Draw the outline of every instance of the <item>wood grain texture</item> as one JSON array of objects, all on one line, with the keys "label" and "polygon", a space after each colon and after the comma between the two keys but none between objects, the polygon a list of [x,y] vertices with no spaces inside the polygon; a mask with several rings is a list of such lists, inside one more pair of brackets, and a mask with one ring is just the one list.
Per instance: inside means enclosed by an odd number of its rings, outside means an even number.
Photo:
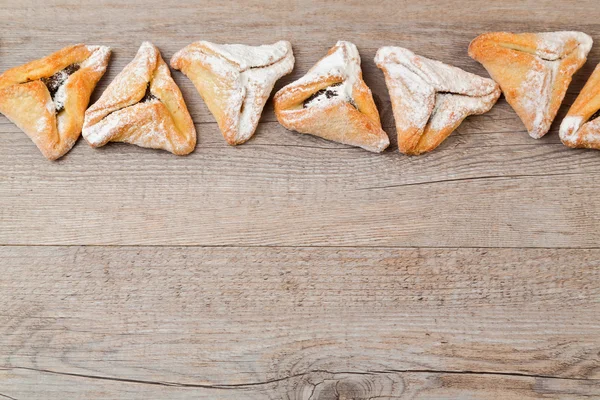
[{"label": "wood grain texture", "polygon": [[[599,247],[600,219],[593,212],[599,205],[597,182],[589,178],[599,172],[598,152],[568,149],[559,143],[555,129],[539,142],[529,138],[520,121],[503,100],[485,116],[469,118],[436,152],[414,159],[398,153],[396,144],[381,156],[284,130],[276,121],[269,103],[255,138],[242,147],[228,147],[190,81],[174,71],[197,126],[199,138],[197,151],[186,158],[117,143],[100,150],[91,150],[83,140],[60,163],[46,163],[29,139],[5,119],[0,120],[0,198],[1,244],[315,245],[521,247]],[[429,1],[365,7],[357,3],[249,2],[242,13],[230,2],[194,3],[147,2],[70,4],[55,1],[40,10],[25,2],[0,6],[8,20],[0,39],[0,69],[12,67],[73,42],[101,43],[115,48],[109,71],[96,92],[95,98],[133,56],[141,40],[151,40],[160,47],[165,58],[195,39],[207,39],[219,42],[267,43],[286,38],[293,43],[297,61],[294,72],[280,81],[277,87],[301,76],[338,39],[353,40],[362,52],[364,75],[379,103],[384,125],[393,138],[395,129],[383,75],[371,61],[378,47],[394,43],[483,75],[485,70],[465,54],[470,39],[490,29],[519,30],[581,29],[600,38],[600,25],[589,15],[596,2],[505,2],[503,6],[492,6],[483,1],[453,6],[439,20],[438,2]],[[596,47],[571,86],[562,116],[600,58]]]},{"label": "wood grain texture", "polygon": [[[163,393],[170,398],[278,398],[319,399],[340,398],[454,398],[533,398],[547,394],[551,398],[579,398],[600,396],[600,327],[599,250],[423,249],[95,247],[7,246],[0,248],[5,264],[0,280],[0,392],[14,398],[35,398],[37,383],[50,388],[45,399],[60,398],[62,390],[70,390],[73,398],[89,398],[90,391],[98,391],[97,398],[121,397],[129,392],[140,398],[149,393]],[[343,397],[344,389],[357,395]]]},{"label": "wood grain texture", "polygon": [[599,46],[593,48],[586,65],[575,76],[554,126],[542,140],[533,140],[503,98],[488,114],[468,118],[435,152],[416,158],[398,153],[393,116],[383,76],[371,60],[382,45],[398,45],[486,77],[485,70],[466,55],[470,40],[485,30],[525,31],[582,30],[600,42],[597,1],[383,1],[376,5],[358,1],[127,1],[0,1],[0,72],[77,42],[108,45],[114,50],[109,69],[92,97],[93,102],[134,55],[143,39],[157,44],[166,60],[193,40],[254,44],[286,39],[293,43],[296,69],[277,83],[275,90],[303,75],[338,40],[351,40],[360,50],[365,81],[371,88],[392,146],[381,156],[286,130],[277,123],[269,101],[254,138],[240,147],[228,146],[189,79],[173,70],[199,133],[196,151],[186,157],[116,143],[94,151],[81,139],[67,156],[54,164],[45,160],[25,134],[0,115],[0,399],[288,399],[292,400],[441,399],[600,399],[600,182],[600,152],[568,149],[558,140],[558,125],[600,58]]},{"label": "wood grain texture", "polygon": [[457,145],[461,139],[468,143],[479,135],[452,135],[440,151],[417,159],[401,157],[394,152],[375,157],[359,149],[349,149],[284,132],[274,124],[263,124],[260,133],[270,133],[245,146],[231,148],[220,141],[209,147],[200,147],[193,155],[183,158],[124,145],[94,151],[81,142],[63,161],[51,164],[39,157],[27,138],[17,134],[0,149],[0,165],[3,175],[0,241],[7,244],[288,245],[354,246],[599,247],[600,222],[596,210],[600,209],[599,182],[592,178],[600,172],[600,159],[595,152],[566,150],[562,144],[543,144],[488,147]]},{"label": "wood grain texture", "polygon": [[[293,400],[367,400],[376,399],[386,400],[409,399],[433,400],[446,399],[510,400],[551,399],[596,399],[599,393],[597,382],[586,380],[569,380],[539,377],[507,376],[472,373],[395,372],[377,371],[365,373],[333,373],[325,371],[312,372],[274,382],[259,383],[248,385],[186,385],[170,382],[136,381],[118,380],[104,377],[71,375],[46,371],[21,369],[0,370],[0,379],[4,384],[4,393],[17,393],[25,398],[39,398],[41,387],[44,391],[43,398],[49,400],[70,398],[107,399],[125,398],[135,400],[145,400],[152,398],[180,400],[195,399],[217,399],[222,400],[237,399],[264,400],[278,399]],[[0,398],[16,399],[10,395],[0,393]]]}]

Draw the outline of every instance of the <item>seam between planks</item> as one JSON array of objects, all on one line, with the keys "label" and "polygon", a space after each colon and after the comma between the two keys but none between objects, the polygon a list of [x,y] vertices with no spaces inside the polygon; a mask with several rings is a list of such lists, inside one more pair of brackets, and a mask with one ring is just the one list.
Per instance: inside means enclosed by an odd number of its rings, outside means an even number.
[{"label": "seam between planks", "polygon": [[372,249],[413,250],[417,249],[444,250],[475,249],[492,250],[496,249],[500,250],[505,249],[525,250],[529,249],[550,250],[600,250],[600,246],[577,247],[569,246],[559,247],[537,246],[395,246],[341,245],[242,245],[214,245],[192,244],[130,244],[0,244],[0,248],[7,247],[69,247],[122,248],[213,248],[250,249],[255,249],[266,248],[275,249],[279,248],[286,249],[355,249]]}]

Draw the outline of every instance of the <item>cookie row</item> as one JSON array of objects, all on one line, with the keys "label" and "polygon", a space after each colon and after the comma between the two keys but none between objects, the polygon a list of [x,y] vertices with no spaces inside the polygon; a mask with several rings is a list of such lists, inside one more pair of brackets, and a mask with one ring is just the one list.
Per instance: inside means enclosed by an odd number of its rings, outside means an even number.
[{"label": "cookie row", "polygon": [[[110,56],[109,47],[77,45],[65,48],[44,58],[11,69],[0,75],[0,111],[24,131],[48,159],[54,160],[67,153],[81,134],[91,146],[98,147],[113,141],[166,150],[179,155],[191,153],[196,146],[196,131],[180,91],[158,49],[149,42],[144,42],[134,58],[112,81],[96,103],[87,108],[92,91],[105,72]],[[480,35],[469,45],[469,55],[485,67],[493,79],[484,78],[455,67],[417,55],[402,47],[382,47],[376,54],[375,63],[384,73],[392,104],[400,152],[415,155],[433,150],[455,130],[467,116],[489,112],[502,92],[533,138],[539,138],[547,133],[558,111],[574,73],[584,64],[593,40],[582,32],[561,32],[516,34],[500,32]],[[383,151],[389,144],[370,90],[362,79],[360,54],[353,43],[340,41],[301,78],[278,91],[274,97],[275,114],[282,125],[289,129],[377,152]],[[284,41],[262,46],[222,45],[200,40],[175,53],[170,62],[172,68],[182,71],[193,83],[216,120],[227,142],[232,145],[244,143],[254,134],[264,107],[277,80],[293,70],[294,58],[290,42]],[[600,148],[600,68],[598,66],[561,124],[560,139],[569,147]]]}]

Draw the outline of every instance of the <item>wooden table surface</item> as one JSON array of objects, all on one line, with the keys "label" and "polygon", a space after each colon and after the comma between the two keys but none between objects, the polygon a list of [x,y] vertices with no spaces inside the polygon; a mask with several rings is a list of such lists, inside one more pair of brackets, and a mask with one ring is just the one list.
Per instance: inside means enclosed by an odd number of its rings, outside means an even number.
[{"label": "wooden table surface", "polygon": [[[0,399],[321,399],[600,399],[600,152],[564,148],[556,134],[561,119],[600,59],[600,11],[597,0],[563,1],[392,1],[385,3],[330,1],[319,4],[306,1],[134,1],[0,1],[0,71],[5,70],[74,43],[110,45],[114,50],[109,69],[93,96],[92,102],[132,58],[143,39],[157,44],[166,60],[190,42],[202,39],[223,43],[263,44],[286,38],[293,44],[296,61],[294,72],[277,83],[276,90],[303,75],[339,38],[356,43],[361,54],[365,81],[371,88],[393,145],[381,155],[284,130],[277,122],[269,101],[254,139],[239,147],[229,147],[189,79],[173,70],[196,125],[199,140],[195,152],[185,157],[119,143],[93,150],[82,139],[60,162],[47,162],[26,135],[0,115]],[[552,130],[541,140],[530,139],[515,113],[502,98],[487,115],[468,118],[435,152],[415,158],[398,153],[390,103],[382,74],[372,61],[378,47],[396,44],[487,77],[485,70],[466,55],[469,41],[479,34],[492,30],[523,31],[582,30],[597,40],[585,66],[576,75]]]}]

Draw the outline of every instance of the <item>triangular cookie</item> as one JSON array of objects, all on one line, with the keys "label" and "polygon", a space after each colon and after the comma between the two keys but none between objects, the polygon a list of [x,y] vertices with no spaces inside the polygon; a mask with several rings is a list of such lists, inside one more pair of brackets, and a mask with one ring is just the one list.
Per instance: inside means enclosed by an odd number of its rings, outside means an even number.
[{"label": "triangular cookie", "polygon": [[472,74],[453,66],[419,56],[408,50],[400,47],[383,47],[378,50],[375,59],[376,65],[383,70],[390,95],[397,130],[399,150],[405,154],[416,155],[433,150],[455,130],[468,115],[482,114],[490,110],[500,95],[500,89],[494,81]]},{"label": "triangular cookie", "polygon": [[102,46],[87,46],[80,44],[64,48],[48,56],[11,69],[0,75],[0,112],[13,122],[30,137],[46,158],[54,160],[66,154],[73,146],[81,133],[85,112],[91,95],[97,83],[105,72],[110,56],[110,48]]},{"label": "triangular cookie", "polygon": [[196,144],[196,131],[180,91],[171,76],[169,68],[162,58],[158,49],[151,43],[144,41],[132,62],[123,69],[108,86],[98,101],[87,110],[82,134],[92,147],[102,146],[111,141],[131,143],[143,147],[166,150],[178,155],[184,155],[193,151]]},{"label": "triangular cookie", "polygon": [[228,143],[234,145],[244,143],[254,134],[265,104],[277,80],[292,71],[294,64],[294,58],[290,42],[280,41],[272,45],[252,46],[233,44],[219,45],[204,41],[200,41],[191,44],[176,53],[171,60],[171,67],[182,71],[192,81],[218,123],[219,127]]},{"label": "triangular cookie", "polygon": [[589,148],[600,149],[600,63],[594,71],[570,109],[567,115],[561,125],[559,135],[563,143],[567,146],[575,148]]},{"label": "triangular cookie", "polygon": [[517,34],[501,32],[483,34],[474,39],[469,46],[469,55],[484,66],[492,77],[500,86],[508,102],[516,112],[525,125],[531,137],[540,138],[548,132],[564,97],[573,75],[585,62],[592,45],[592,38],[581,32],[558,32]]},{"label": "triangular cookie", "polygon": [[360,147],[373,152],[380,152],[389,146],[389,139],[386,133],[382,130],[379,115],[370,90],[363,81],[359,54],[355,45],[349,42],[340,41],[329,50],[328,54],[314,65],[305,76],[283,88],[274,96],[275,110],[279,122],[288,129],[322,137],[326,139]]}]

